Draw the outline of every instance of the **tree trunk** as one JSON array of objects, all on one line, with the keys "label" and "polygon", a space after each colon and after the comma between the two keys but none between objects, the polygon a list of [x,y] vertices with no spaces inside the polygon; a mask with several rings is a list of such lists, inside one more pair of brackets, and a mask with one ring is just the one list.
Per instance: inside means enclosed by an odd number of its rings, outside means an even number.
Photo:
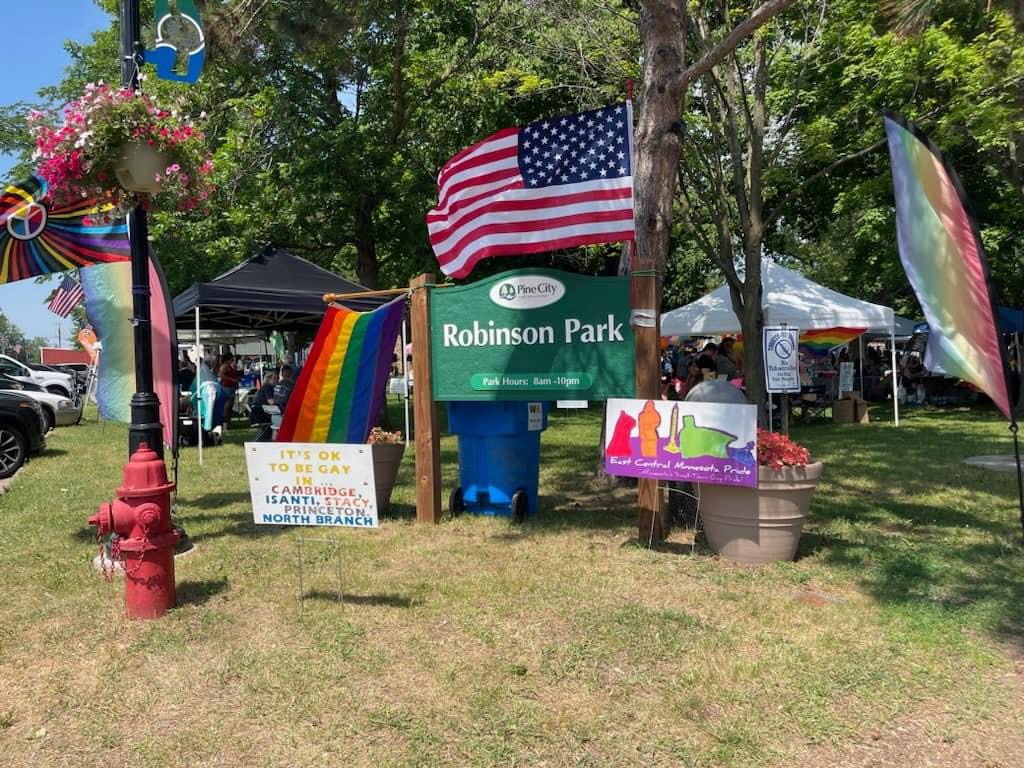
[{"label": "tree trunk", "polygon": [[758,421],[761,426],[767,427],[770,408],[767,407],[768,398],[764,374],[763,340],[762,336],[763,322],[763,315],[760,298],[760,284],[758,284],[758,297],[755,302],[743,305],[737,313],[743,336],[743,356],[745,389],[749,402],[758,406]]},{"label": "tree trunk", "polygon": [[[642,4],[640,22],[645,64],[635,137],[634,169],[636,228],[636,254],[632,269],[631,304],[640,323],[635,322],[637,398],[659,398],[659,327],[661,288],[669,246],[673,205],[681,149],[679,127],[683,90],[682,74],[685,66],[685,7],[682,0],[650,0]],[[638,485],[638,505],[640,512],[638,539],[645,544],[659,542],[669,534],[670,521],[656,481],[641,479]]]},{"label": "tree trunk", "polygon": [[379,268],[374,227],[373,216],[376,204],[372,199],[362,198],[355,212],[355,232],[354,243],[357,253],[356,271],[360,283],[367,288],[376,289],[379,285]]},{"label": "tree trunk", "polygon": [[637,256],[636,269],[657,269],[659,275],[663,273],[669,247],[673,204],[681,150],[680,123],[684,81],[686,20],[684,3],[680,0],[646,0],[641,7],[640,29],[644,47],[644,77],[640,95],[635,141],[635,166],[634,170]]},{"label": "tree trunk", "polygon": [[[657,398],[659,394],[658,346],[661,286],[670,245],[673,203],[677,185],[681,152],[683,100],[689,85],[718,66],[739,43],[796,0],[768,0],[715,43],[706,47],[698,61],[687,67],[686,42],[690,20],[685,0],[641,0],[639,28],[643,47],[644,68],[635,138],[634,167],[636,230],[636,257],[633,269],[632,308],[654,313],[652,327],[635,326],[638,398]],[[654,483],[641,480],[638,502],[641,512],[639,533],[641,542],[660,540],[668,532],[667,510],[663,510]],[[755,267],[757,299],[747,323],[755,330],[751,338],[756,370],[760,370],[760,263]],[[757,200],[757,249],[760,253],[760,187],[755,189]],[[764,73],[764,49],[762,44],[759,61],[760,71]],[[757,382],[755,391],[763,396],[764,382]],[[764,114],[757,116],[763,136]],[[744,247],[749,252],[750,240]]]}]

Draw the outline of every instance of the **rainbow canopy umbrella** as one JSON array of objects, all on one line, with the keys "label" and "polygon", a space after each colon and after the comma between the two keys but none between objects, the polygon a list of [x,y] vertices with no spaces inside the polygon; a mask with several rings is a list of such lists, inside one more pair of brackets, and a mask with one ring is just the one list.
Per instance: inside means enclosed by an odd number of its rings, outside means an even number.
[{"label": "rainbow canopy umbrella", "polygon": [[27,181],[6,186],[0,192],[0,284],[105,263],[131,260],[126,221],[120,219],[110,223],[99,223],[105,211],[95,200],[85,200],[78,204],[60,207],[53,206],[47,196],[47,183],[42,179],[33,175]]}]

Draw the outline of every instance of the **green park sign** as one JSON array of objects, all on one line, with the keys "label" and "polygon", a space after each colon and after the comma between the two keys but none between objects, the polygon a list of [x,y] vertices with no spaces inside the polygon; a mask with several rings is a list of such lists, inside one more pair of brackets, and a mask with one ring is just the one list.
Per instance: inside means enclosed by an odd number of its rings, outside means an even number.
[{"label": "green park sign", "polygon": [[430,318],[433,390],[435,400],[604,400],[611,397],[632,397],[635,391],[633,330],[630,325],[629,278],[619,277],[589,277],[538,268],[509,271],[468,285],[431,291]]}]

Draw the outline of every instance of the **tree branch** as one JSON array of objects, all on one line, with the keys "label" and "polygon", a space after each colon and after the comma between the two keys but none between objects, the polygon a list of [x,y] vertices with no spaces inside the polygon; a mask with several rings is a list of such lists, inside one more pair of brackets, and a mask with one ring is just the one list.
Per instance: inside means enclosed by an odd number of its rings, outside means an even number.
[{"label": "tree branch", "polygon": [[765,224],[774,222],[782,213],[789,202],[799,196],[807,186],[831,172],[842,165],[870,154],[886,144],[887,139],[883,137],[867,147],[838,159],[802,180],[799,184],[784,195],[772,208],[771,212],[765,218]]},{"label": "tree branch", "polygon": [[680,74],[682,91],[688,89],[691,84],[715,67],[746,38],[764,24],[793,4],[797,0],[768,0],[749,16],[739,23],[729,34],[710,49],[696,62]]}]

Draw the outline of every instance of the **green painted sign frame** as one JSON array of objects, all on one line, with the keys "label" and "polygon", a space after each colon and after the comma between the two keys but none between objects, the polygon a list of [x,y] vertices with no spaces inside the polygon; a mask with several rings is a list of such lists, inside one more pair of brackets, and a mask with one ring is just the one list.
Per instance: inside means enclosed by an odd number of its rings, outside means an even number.
[{"label": "green painted sign frame", "polygon": [[547,269],[520,269],[503,273],[463,286],[430,289],[431,368],[434,400],[545,400],[570,399],[599,401],[615,397],[635,396],[635,355],[633,330],[630,324],[630,282],[628,277],[591,277]]}]

